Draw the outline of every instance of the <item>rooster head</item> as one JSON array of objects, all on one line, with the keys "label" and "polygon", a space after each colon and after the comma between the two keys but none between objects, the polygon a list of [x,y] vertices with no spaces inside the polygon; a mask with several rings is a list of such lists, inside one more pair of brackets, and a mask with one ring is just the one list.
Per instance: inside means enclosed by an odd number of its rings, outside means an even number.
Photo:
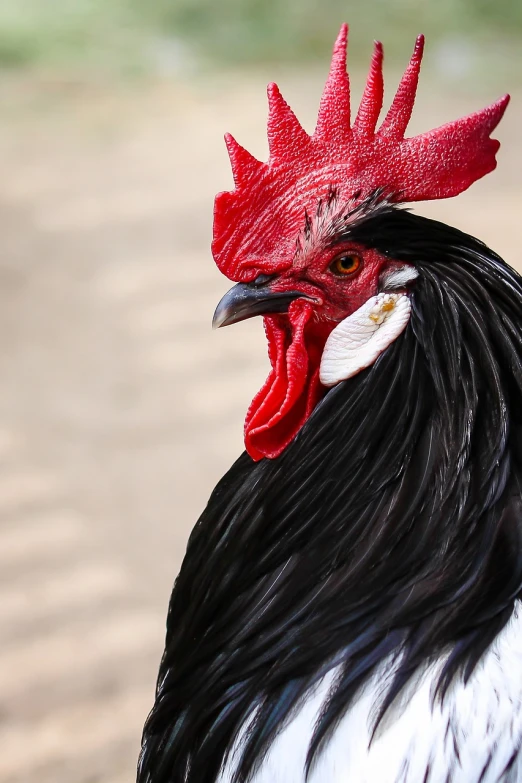
[{"label": "rooster head", "polygon": [[245,447],[254,460],[277,457],[296,435],[328,388],[371,365],[408,325],[417,269],[372,247],[371,232],[365,231],[365,243],[358,241],[358,229],[385,205],[455,196],[495,168],[499,143],[489,137],[504,113],[509,95],[480,111],[413,138],[404,138],[414,103],[423,50],[423,36],[418,37],[414,51],[386,117],[376,129],[383,102],[382,45],[376,42],[365,89],[355,120],[351,124],[349,79],[346,69],[347,25],[342,26],[334,47],[330,71],[321,100],[316,128],[311,136],[306,133],[274,83],[268,86],[269,113],[268,122],[269,162],[259,162],[228,134],[225,138],[234,176],[235,189],[216,196],[212,250],[218,268],[237,284],[221,299],[214,316],[214,326],[224,326],[259,314],[264,316],[272,372],[251,404],[245,422]]}]

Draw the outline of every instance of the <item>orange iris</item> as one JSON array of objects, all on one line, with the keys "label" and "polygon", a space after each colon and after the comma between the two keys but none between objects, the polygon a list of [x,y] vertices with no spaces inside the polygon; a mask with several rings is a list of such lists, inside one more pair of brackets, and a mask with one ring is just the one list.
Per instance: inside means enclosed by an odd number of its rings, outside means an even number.
[{"label": "orange iris", "polygon": [[338,256],[331,263],[330,268],[333,273],[340,276],[350,276],[355,274],[359,269],[362,263],[362,259],[358,254],[352,253],[345,253]]}]

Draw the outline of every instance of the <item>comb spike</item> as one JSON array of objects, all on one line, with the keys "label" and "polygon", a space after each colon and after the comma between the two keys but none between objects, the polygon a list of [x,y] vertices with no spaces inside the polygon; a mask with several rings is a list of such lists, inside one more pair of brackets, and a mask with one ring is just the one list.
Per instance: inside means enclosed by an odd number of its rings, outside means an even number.
[{"label": "comb spike", "polygon": [[383,47],[381,42],[375,40],[373,53],[368,76],[364,91],[356,118],[353,127],[354,131],[362,135],[374,135],[376,126],[382,107],[384,90],[383,73],[382,69],[383,61]]},{"label": "comb spike", "polygon": [[225,141],[231,164],[234,181],[236,188],[246,185],[252,181],[252,177],[259,173],[264,167],[264,164],[259,161],[237,142],[230,133],[225,133]]},{"label": "comb spike", "polygon": [[418,35],[412,56],[402,78],[390,108],[379,130],[379,135],[386,136],[397,139],[403,139],[413,110],[423,53],[424,45],[424,35]]},{"label": "comb spike", "polygon": [[348,24],[342,24],[334,46],[329,74],[323,92],[320,103],[317,122],[313,140],[326,141],[333,143],[346,143],[350,130],[350,91],[349,78],[346,67],[348,31]]},{"label": "comb spike", "polygon": [[287,163],[297,158],[304,153],[310,142],[310,138],[299,122],[293,111],[284,99],[276,83],[270,83],[267,88],[269,107],[269,114],[267,126],[267,132],[270,156],[270,163],[277,163],[283,161]]}]

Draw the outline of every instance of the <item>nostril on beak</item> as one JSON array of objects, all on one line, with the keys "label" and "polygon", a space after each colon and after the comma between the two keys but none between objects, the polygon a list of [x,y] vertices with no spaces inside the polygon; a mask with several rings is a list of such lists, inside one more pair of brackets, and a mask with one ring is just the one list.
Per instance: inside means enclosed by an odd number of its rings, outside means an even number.
[{"label": "nostril on beak", "polygon": [[275,275],[259,274],[249,285],[256,287],[261,287],[267,284],[277,276]]}]

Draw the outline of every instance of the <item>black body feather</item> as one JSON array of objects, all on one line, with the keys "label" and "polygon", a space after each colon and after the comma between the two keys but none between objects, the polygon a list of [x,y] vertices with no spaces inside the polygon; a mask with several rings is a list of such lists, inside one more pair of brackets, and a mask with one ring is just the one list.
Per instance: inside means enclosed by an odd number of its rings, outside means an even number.
[{"label": "black body feather", "polygon": [[371,367],[329,391],[291,445],[276,459],[255,463],[244,453],[216,487],[189,540],[187,553],[171,597],[165,651],[159,675],[156,702],[145,727],[139,783],[213,783],[242,724],[258,708],[236,775],[236,783],[244,783],[262,759],[273,738],[306,692],[332,666],[341,664],[340,673],[309,748],[308,761],[311,765],[361,686],[387,655],[402,652],[397,673],[380,709],[381,716],[419,665],[453,647],[439,682],[440,699],[454,677],[468,678],[486,649],[508,621],[522,588],[522,436],[522,284],[519,275],[477,239],[438,223],[382,203],[349,227],[350,238],[418,268],[409,327]]}]

